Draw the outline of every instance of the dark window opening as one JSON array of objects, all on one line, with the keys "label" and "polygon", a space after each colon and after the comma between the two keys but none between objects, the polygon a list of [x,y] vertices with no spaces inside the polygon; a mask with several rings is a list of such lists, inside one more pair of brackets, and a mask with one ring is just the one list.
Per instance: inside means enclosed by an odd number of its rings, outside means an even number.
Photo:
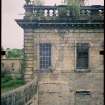
[{"label": "dark window opening", "polygon": [[89,44],[87,43],[77,43],[77,49],[76,50],[77,54],[76,67],[78,69],[88,69],[88,68],[89,56],[88,58],[89,54],[88,56],[89,52]]},{"label": "dark window opening", "polygon": [[91,96],[90,91],[77,91],[75,95],[75,105],[90,105],[91,103]]},{"label": "dark window opening", "polygon": [[81,95],[90,95],[90,91],[76,91],[76,94]]},{"label": "dark window opening", "polygon": [[104,51],[100,51],[100,55],[104,55]]},{"label": "dark window opening", "polygon": [[1,55],[5,55],[6,54],[5,51],[1,51]]}]

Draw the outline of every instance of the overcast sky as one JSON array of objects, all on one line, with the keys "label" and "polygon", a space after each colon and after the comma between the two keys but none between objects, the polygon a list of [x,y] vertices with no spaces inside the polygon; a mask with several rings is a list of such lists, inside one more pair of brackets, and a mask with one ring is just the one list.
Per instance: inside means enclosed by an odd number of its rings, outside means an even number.
[{"label": "overcast sky", "polygon": [[[17,22],[16,24],[15,19],[18,19],[23,17],[24,11],[23,7],[25,3],[25,1],[23,0],[2,0],[2,46],[4,49],[9,48],[23,48],[23,29],[17,25]],[[57,4],[61,4],[62,2],[62,0],[46,0],[44,1],[45,5],[54,5],[55,3]],[[88,0],[87,4],[90,5],[94,4],[97,5],[97,4],[100,5],[104,5],[104,0]]]}]

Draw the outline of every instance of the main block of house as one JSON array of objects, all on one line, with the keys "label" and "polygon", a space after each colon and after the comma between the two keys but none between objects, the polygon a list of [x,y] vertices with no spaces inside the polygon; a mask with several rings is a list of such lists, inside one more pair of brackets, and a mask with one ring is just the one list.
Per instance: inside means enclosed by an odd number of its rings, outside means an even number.
[{"label": "main block of house", "polygon": [[17,24],[24,30],[24,46],[25,64],[24,66],[25,70],[24,75],[24,79],[28,82],[37,77],[38,85],[38,105],[104,105],[103,99],[103,95],[104,89],[103,90],[104,78],[103,80],[104,74],[104,60],[103,56],[100,52],[104,51],[104,28],[103,30],[104,7],[99,5],[95,5],[89,6],[84,5],[84,0],[78,1],[78,4],[75,0],[75,3],[70,3],[74,5],[70,5],[60,5],[56,5],[52,6],[46,5],[38,5],[30,2],[24,5],[25,13],[23,19],[16,19]]}]

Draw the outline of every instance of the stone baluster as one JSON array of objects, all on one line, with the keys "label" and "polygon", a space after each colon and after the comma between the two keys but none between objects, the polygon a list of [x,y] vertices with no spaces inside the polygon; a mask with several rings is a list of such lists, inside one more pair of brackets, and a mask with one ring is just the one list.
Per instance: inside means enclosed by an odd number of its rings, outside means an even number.
[{"label": "stone baluster", "polygon": [[54,9],[52,9],[52,16],[54,16]]},{"label": "stone baluster", "polygon": [[89,10],[87,10],[87,15],[90,16],[91,15],[91,11]]},{"label": "stone baluster", "polygon": [[44,16],[48,16],[48,10],[46,8],[44,11]]},{"label": "stone baluster", "polygon": [[49,15],[50,17],[53,16],[53,10],[50,9],[49,11]]},{"label": "stone baluster", "polygon": [[34,16],[37,16],[37,10],[34,10]]},{"label": "stone baluster", "polygon": [[70,10],[67,10],[67,16],[70,16]]},{"label": "stone baluster", "polygon": [[101,17],[103,15],[103,11],[102,10],[98,10],[98,13]]},{"label": "stone baluster", "polygon": [[59,16],[59,11],[57,10],[55,10],[55,16]]}]

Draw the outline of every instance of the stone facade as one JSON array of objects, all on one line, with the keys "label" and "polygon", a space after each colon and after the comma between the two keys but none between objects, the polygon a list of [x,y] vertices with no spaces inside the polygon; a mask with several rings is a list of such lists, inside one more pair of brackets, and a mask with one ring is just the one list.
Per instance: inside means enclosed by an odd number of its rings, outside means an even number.
[{"label": "stone facade", "polygon": [[[38,105],[103,105],[103,82],[104,72],[103,59],[104,61],[103,55],[100,55],[100,51],[104,50],[103,49],[104,35],[103,24],[102,26],[103,22],[98,20],[96,23],[96,17],[93,22],[92,20],[87,21],[87,18],[82,18],[78,21],[79,20],[70,20],[68,19],[74,19],[74,17],[67,18],[68,20],[68,21],[62,20],[64,19],[59,17],[58,21],[52,19],[58,19],[58,17],[54,18],[54,17],[50,20],[48,15],[48,20],[44,20],[39,17],[33,17],[28,15],[22,20],[17,20],[17,22],[24,30],[24,51],[26,59],[25,58],[26,63],[25,68],[25,79],[26,81],[30,81],[35,77],[37,77],[38,83]],[[88,68],[80,70],[77,70],[76,66],[77,58],[77,43],[88,43],[89,45],[88,58],[89,58],[88,63]],[[42,44],[46,43],[50,43],[51,45],[51,66],[46,70],[42,72],[40,68],[40,46],[41,42]],[[33,9],[32,10],[31,5],[25,7],[27,13],[32,13]],[[41,7],[36,7],[32,7],[36,9],[41,9]],[[86,8],[90,10],[92,8],[90,7],[83,8],[87,9]],[[48,7],[44,7],[45,9],[48,8],[48,10],[52,8]],[[83,16],[87,17],[87,14],[83,14]],[[94,16],[92,17],[91,18],[89,14],[89,18],[93,19]],[[94,15],[94,11],[93,10],[93,15]],[[55,7],[52,9],[56,9]],[[43,6],[42,9],[43,11]]]},{"label": "stone facade", "polygon": [[[103,63],[103,55],[100,55],[100,51],[103,49],[102,44],[104,40],[104,37],[103,30],[95,30],[97,29],[87,30],[59,30],[55,29],[51,30],[39,29],[41,30],[36,29],[38,30],[26,30],[25,37],[25,52],[27,60],[27,66],[25,75],[26,79],[34,78],[34,76],[38,76],[39,80],[39,105],[74,105],[75,103],[75,95],[76,91],[89,91],[92,98],[91,99],[91,104],[88,105],[103,105],[103,74],[104,70]],[[89,71],[87,72],[76,72],[76,43],[89,43],[90,47],[89,48]],[[41,43],[51,43],[52,47],[52,53],[51,57],[52,59],[52,71],[50,72],[46,72],[42,73],[41,71],[37,72],[37,70],[40,70],[39,65],[39,44]]]},{"label": "stone facade", "polygon": [[8,59],[4,58],[6,59],[1,59],[1,64],[2,68],[1,69],[8,72],[8,73],[15,74],[20,74],[21,73],[22,65],[22,59]]}]

